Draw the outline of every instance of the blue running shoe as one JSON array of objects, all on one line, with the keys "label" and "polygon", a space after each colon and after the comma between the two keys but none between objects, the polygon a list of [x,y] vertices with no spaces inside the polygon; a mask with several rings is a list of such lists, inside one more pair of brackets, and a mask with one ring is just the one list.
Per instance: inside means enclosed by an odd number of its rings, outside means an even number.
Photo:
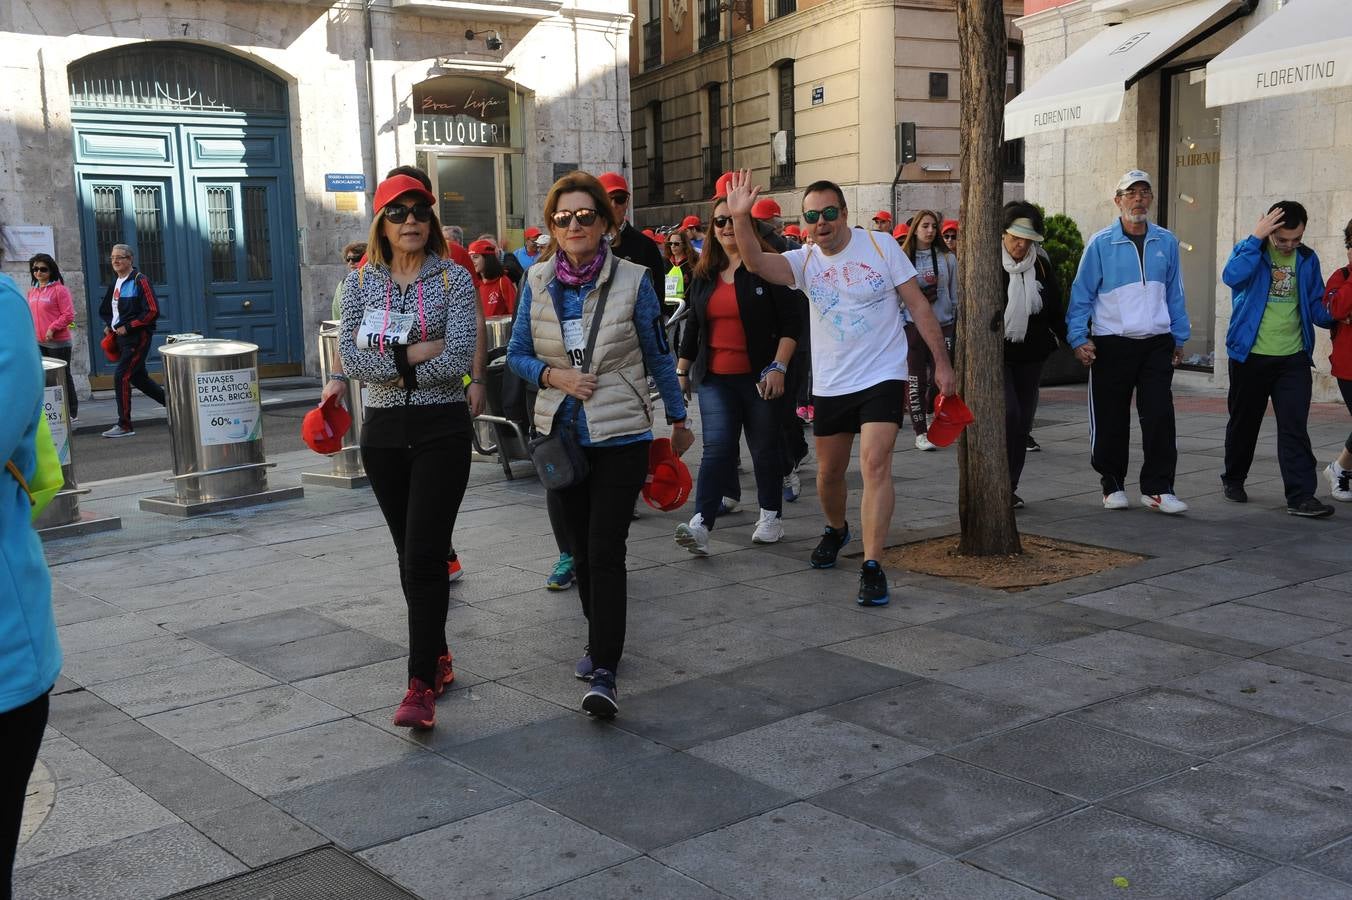
[{"label": "blue running shoe", "polygon": [[877,560],[868,560],[861,566],[859,591],[857,601],[858,605],[872,607],[888,605],[890,599],[887,580],[885,574]]},{"label": "blue running shoe", "polygon": [[567,590],[575,581],[574,561],[570,553],[561,553],[556,564],[548,578],[546,586],[548,590],[555,591]]},{"label": "blue running shoe", "polygon": [[586,681],[590,681],[593,676],[594,666],[593,661],[590,655],[590,647],[584,648],[584,654],[577,662],[575,668],[575,678]]},{"label": "blue running shoe", "polygon": [[582,709],[590,715],[604,719],[614,718],[618,711],[618,707],[614,673],[606,669],[599,668],[594,670],[590,688],[582,700]]},{"label": "blue running shoe", "polygon": [[850,532],[847,523],[838,530],[828,525],[824,530],[821,540],[812,553],[810,559],[810,563],[813,568],[824,569],[834,567],[840,550],[850,539]]}]

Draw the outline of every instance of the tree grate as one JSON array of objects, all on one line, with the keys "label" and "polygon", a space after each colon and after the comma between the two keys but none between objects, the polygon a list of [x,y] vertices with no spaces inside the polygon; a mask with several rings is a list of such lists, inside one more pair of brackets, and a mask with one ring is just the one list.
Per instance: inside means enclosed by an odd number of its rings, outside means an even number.
[{"label": "tree grate", "polygon": [[168,900],[417,900],[416,895],[408,893],[345,852],[331,846],[317,849],[240,875],[174,895]]}]

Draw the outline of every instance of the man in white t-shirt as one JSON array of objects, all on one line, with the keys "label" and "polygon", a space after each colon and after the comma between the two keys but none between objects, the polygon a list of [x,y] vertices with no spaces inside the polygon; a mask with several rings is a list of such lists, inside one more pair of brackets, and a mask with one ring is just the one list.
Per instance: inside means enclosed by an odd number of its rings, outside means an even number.
[{"label": "man in white t-shirt", "polygon": [[957,385],[937,319],[917,283],[915,269],[894,240],[848,224],[848,208],[839,186],[822,180],[806,188],[801,213],[815,245],[779,254],[761,250],[750,214],[760,188],[752,185],[748,169],[733,174],[727,199],[744,265],[764,280],[802,290],[809,300],[819,499],[827,521],[822,540],[810,557],[815,568],[831,568],[851,534],[845,519],[847,492],[844,477],[852,452],[855,432],[861,435],[861,467],[864,485],[861,511],[865,558],[861,571],[858,604],[870,607],[889,602],[887,579],[879,564],[896,500],[890,465],[899,427],[906,417],[907,343],[900,303],[904,305],[936,360],[935,383],[945,397],[954,394]]}]

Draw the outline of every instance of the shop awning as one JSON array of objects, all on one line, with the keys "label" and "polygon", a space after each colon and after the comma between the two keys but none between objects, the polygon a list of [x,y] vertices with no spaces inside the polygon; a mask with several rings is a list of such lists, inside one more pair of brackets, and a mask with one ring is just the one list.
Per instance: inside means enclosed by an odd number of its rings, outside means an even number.
[{"label": "shop awning", "polygon": [[1119,119],[1126,90],[1134,78],[1214,24],[1226,10],[1234,6],[1236,0],[1194,0],[1188,3],[1130,18],[1123,24],[1107,27],[1047,73],[1038,82],[1006,104],[1004,116],[1005,140],[1010,140],[1034,133],[1060,131],[1073,126],[1112,123]]},{"label": "shop awning", "polygon": [[1328,88],[1352,86],[1352,5],[1346,0],[1290,0],[1287,5],[1255,27],[1209,63],[1206,72],[1206,105],[1217,106]]}]

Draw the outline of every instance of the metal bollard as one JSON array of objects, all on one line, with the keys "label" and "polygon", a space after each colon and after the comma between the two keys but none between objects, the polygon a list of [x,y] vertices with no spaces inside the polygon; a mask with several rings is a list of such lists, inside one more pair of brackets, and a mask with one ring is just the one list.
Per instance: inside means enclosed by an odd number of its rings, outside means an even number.
[{"label": "metal bollard", "polygon": [[66,396],[65,373],[68,365],[65,361],[44,357],[42,361],[44,370],[44,411],[62,468],[64,481],[63,486],[35,521],[34,526],[43,540],[121,529],[121,518],[116,516],[100,516],[87,512],[82,514],[79,505],[79,496],[90,491],[80,488],[76,479],[70,429],[68,400]]},{"label": "metal bollard", "polygon": [[174,484],[174,495],[140,499],[142,510],[186,517],[303,496],[303,486],[269,489],[266,469],[275,465],[266,461],[263,444],[262,417],[257,370],[257,345],[229,339],[202,339],[166,345],[159,349],[164,361],[168,419],[174,475],[168,480]]},{"label": "metal bollard", "polygon": [[[352,425],[344,436],[342,449],[329,457],[331,464],[330,472],[302,472],[302,482],[351,489],[370,485],[361,461],[359,442],[364,415],[364,391],[359,381],[348,379],[345,404],[352,417]],[[327,384],[330,374],[342,371],[339,349],[339,321],[329,320],[323,322],[317,339],[322,383]]]}]

